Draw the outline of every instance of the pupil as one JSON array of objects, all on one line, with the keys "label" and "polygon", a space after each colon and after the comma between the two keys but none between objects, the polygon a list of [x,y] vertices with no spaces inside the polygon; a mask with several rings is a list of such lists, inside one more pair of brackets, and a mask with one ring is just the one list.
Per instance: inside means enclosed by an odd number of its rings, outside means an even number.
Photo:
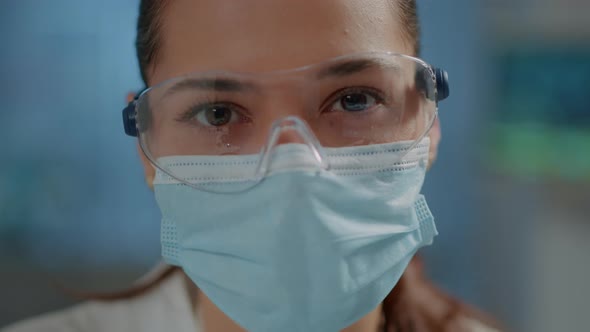
[{"label": "pupil", "polygon": [[217,126],[221,126],[226,124],[230,122],[231,116],[231,112],[228,108],[218,107],[217,108],[213,108],[207,111],[207,121],[212,125]]},{"label": "pupil", "polygon": [[352,111],[361,111],[366,109],[367,107],[367,96],[363,94],[351,94],[343,97],[341,101],[342,107],[347,110]]}]

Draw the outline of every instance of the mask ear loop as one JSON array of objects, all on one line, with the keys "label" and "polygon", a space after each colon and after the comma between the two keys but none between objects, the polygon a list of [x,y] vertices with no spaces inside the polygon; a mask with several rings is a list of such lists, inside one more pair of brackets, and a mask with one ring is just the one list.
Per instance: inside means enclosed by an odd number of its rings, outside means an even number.
[{"label": "mask ear loop", "polygon": [[300,135],[318,163],[319,167],[323,170],[329,170],[330,166],[327,158],[319,141],[304,121],[295,116],[289,116],[285,118],[278,120],[273,123],[267,143],[261,152],[261,156],[256,171],[256,178],[259,182],[266,176],[269,171],[271,161],[272,153],[277,143],[282,132],[288,130],[295,130]]}]

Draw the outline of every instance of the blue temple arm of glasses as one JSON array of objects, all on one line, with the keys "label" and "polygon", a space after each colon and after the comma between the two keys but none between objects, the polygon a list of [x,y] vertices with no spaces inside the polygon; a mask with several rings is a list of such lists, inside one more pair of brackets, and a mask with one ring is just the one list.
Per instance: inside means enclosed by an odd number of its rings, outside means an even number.
[{"label": "blue temple arm of glasses", "polygon": [[122,113],[124,130],[127,135],[133,137],[138,137],[138,131],[136,118],[137,116],[136,107],[137,101],[147,88],[145,88],[138,92],[135,96],[133,100],[123,109]]},{"label": "blue temple arm of glasses", "polygon": [[124,129],[126,134],[129,136],[136,137],[138,136],[138,132],[136,122],[136,117],[135,100],[129,103],[123,110],[122,112]]},{"label": "blue temple arm of glasses", "polygon": [[439,102],[449,97],[450,93],[450,86],[448,74],[445,70],[438,68],[434,68],[434,72],[436,80],[437,93],[436,97],[436,101]]}]

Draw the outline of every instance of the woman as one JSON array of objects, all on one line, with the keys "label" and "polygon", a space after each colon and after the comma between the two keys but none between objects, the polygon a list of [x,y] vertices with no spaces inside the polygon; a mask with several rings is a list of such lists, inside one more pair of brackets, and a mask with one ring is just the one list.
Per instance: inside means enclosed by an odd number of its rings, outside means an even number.
[{"label": "woman", "polygon": [[436,113],[438,102],[448,95],[447,75],[414,57],[419,53],[419,31],[414,0],[333,0],[311,1],[289,0],[227,1],[205,0],[142,0],[138,27],[137,50],[142,76],[148,88],[133,99],[124,111],[125,132],[138,138],[148,184],[153,188],[163,216],[162,237],[163,257],[170,266],[148,282],[124,294],[104,297],[69,310],[16,325],[7,331],[336,331],[493,331],[490,321],[441,293],[422,278],[419,262],[412,257],[420,247],[430,244],[437,231],[424,199],[419,193],[427,167],[434,159],[440,135]]}]

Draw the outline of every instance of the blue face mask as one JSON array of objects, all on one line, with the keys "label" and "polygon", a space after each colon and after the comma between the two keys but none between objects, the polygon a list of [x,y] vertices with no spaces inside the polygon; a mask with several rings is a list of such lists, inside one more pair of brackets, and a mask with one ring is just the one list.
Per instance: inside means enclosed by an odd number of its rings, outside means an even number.
[{"label": "blue face mask", "polygon": [[[162,230],[163,255],[167,262],[181,267],[203,292],[225,313],[248,331],[307,331],[336,332],[354,323],[375,308],[395,286],[412,257],[420,247],[430,244],[437,233],[432,216],[420,191],[426,171],[429,143],[427,138],[411,149],[412,143],[398,143],[341,148],[325,149],[330,166],[329,170],[317,168],[305,145],[291,144],[278,146],[273,154],[268,176],[255,186],[239,193],[227,194],[202,191],[180,183],[159,171],[154,182],[156,197],[163,215]],[[190,165],[206,163],[211,168],[239,174],[243,165],[238,162],[228,162],[228,157],[195,157],[172,157],[166,162],[183,167],[183,175],[200,179],[203,174],[190,174]],[[210,185],[214,192],[234,191],[231,186],[243,186],[242,182],[229,180]],[[249,156],[232,156],[236,161],[247,160]]]}]

